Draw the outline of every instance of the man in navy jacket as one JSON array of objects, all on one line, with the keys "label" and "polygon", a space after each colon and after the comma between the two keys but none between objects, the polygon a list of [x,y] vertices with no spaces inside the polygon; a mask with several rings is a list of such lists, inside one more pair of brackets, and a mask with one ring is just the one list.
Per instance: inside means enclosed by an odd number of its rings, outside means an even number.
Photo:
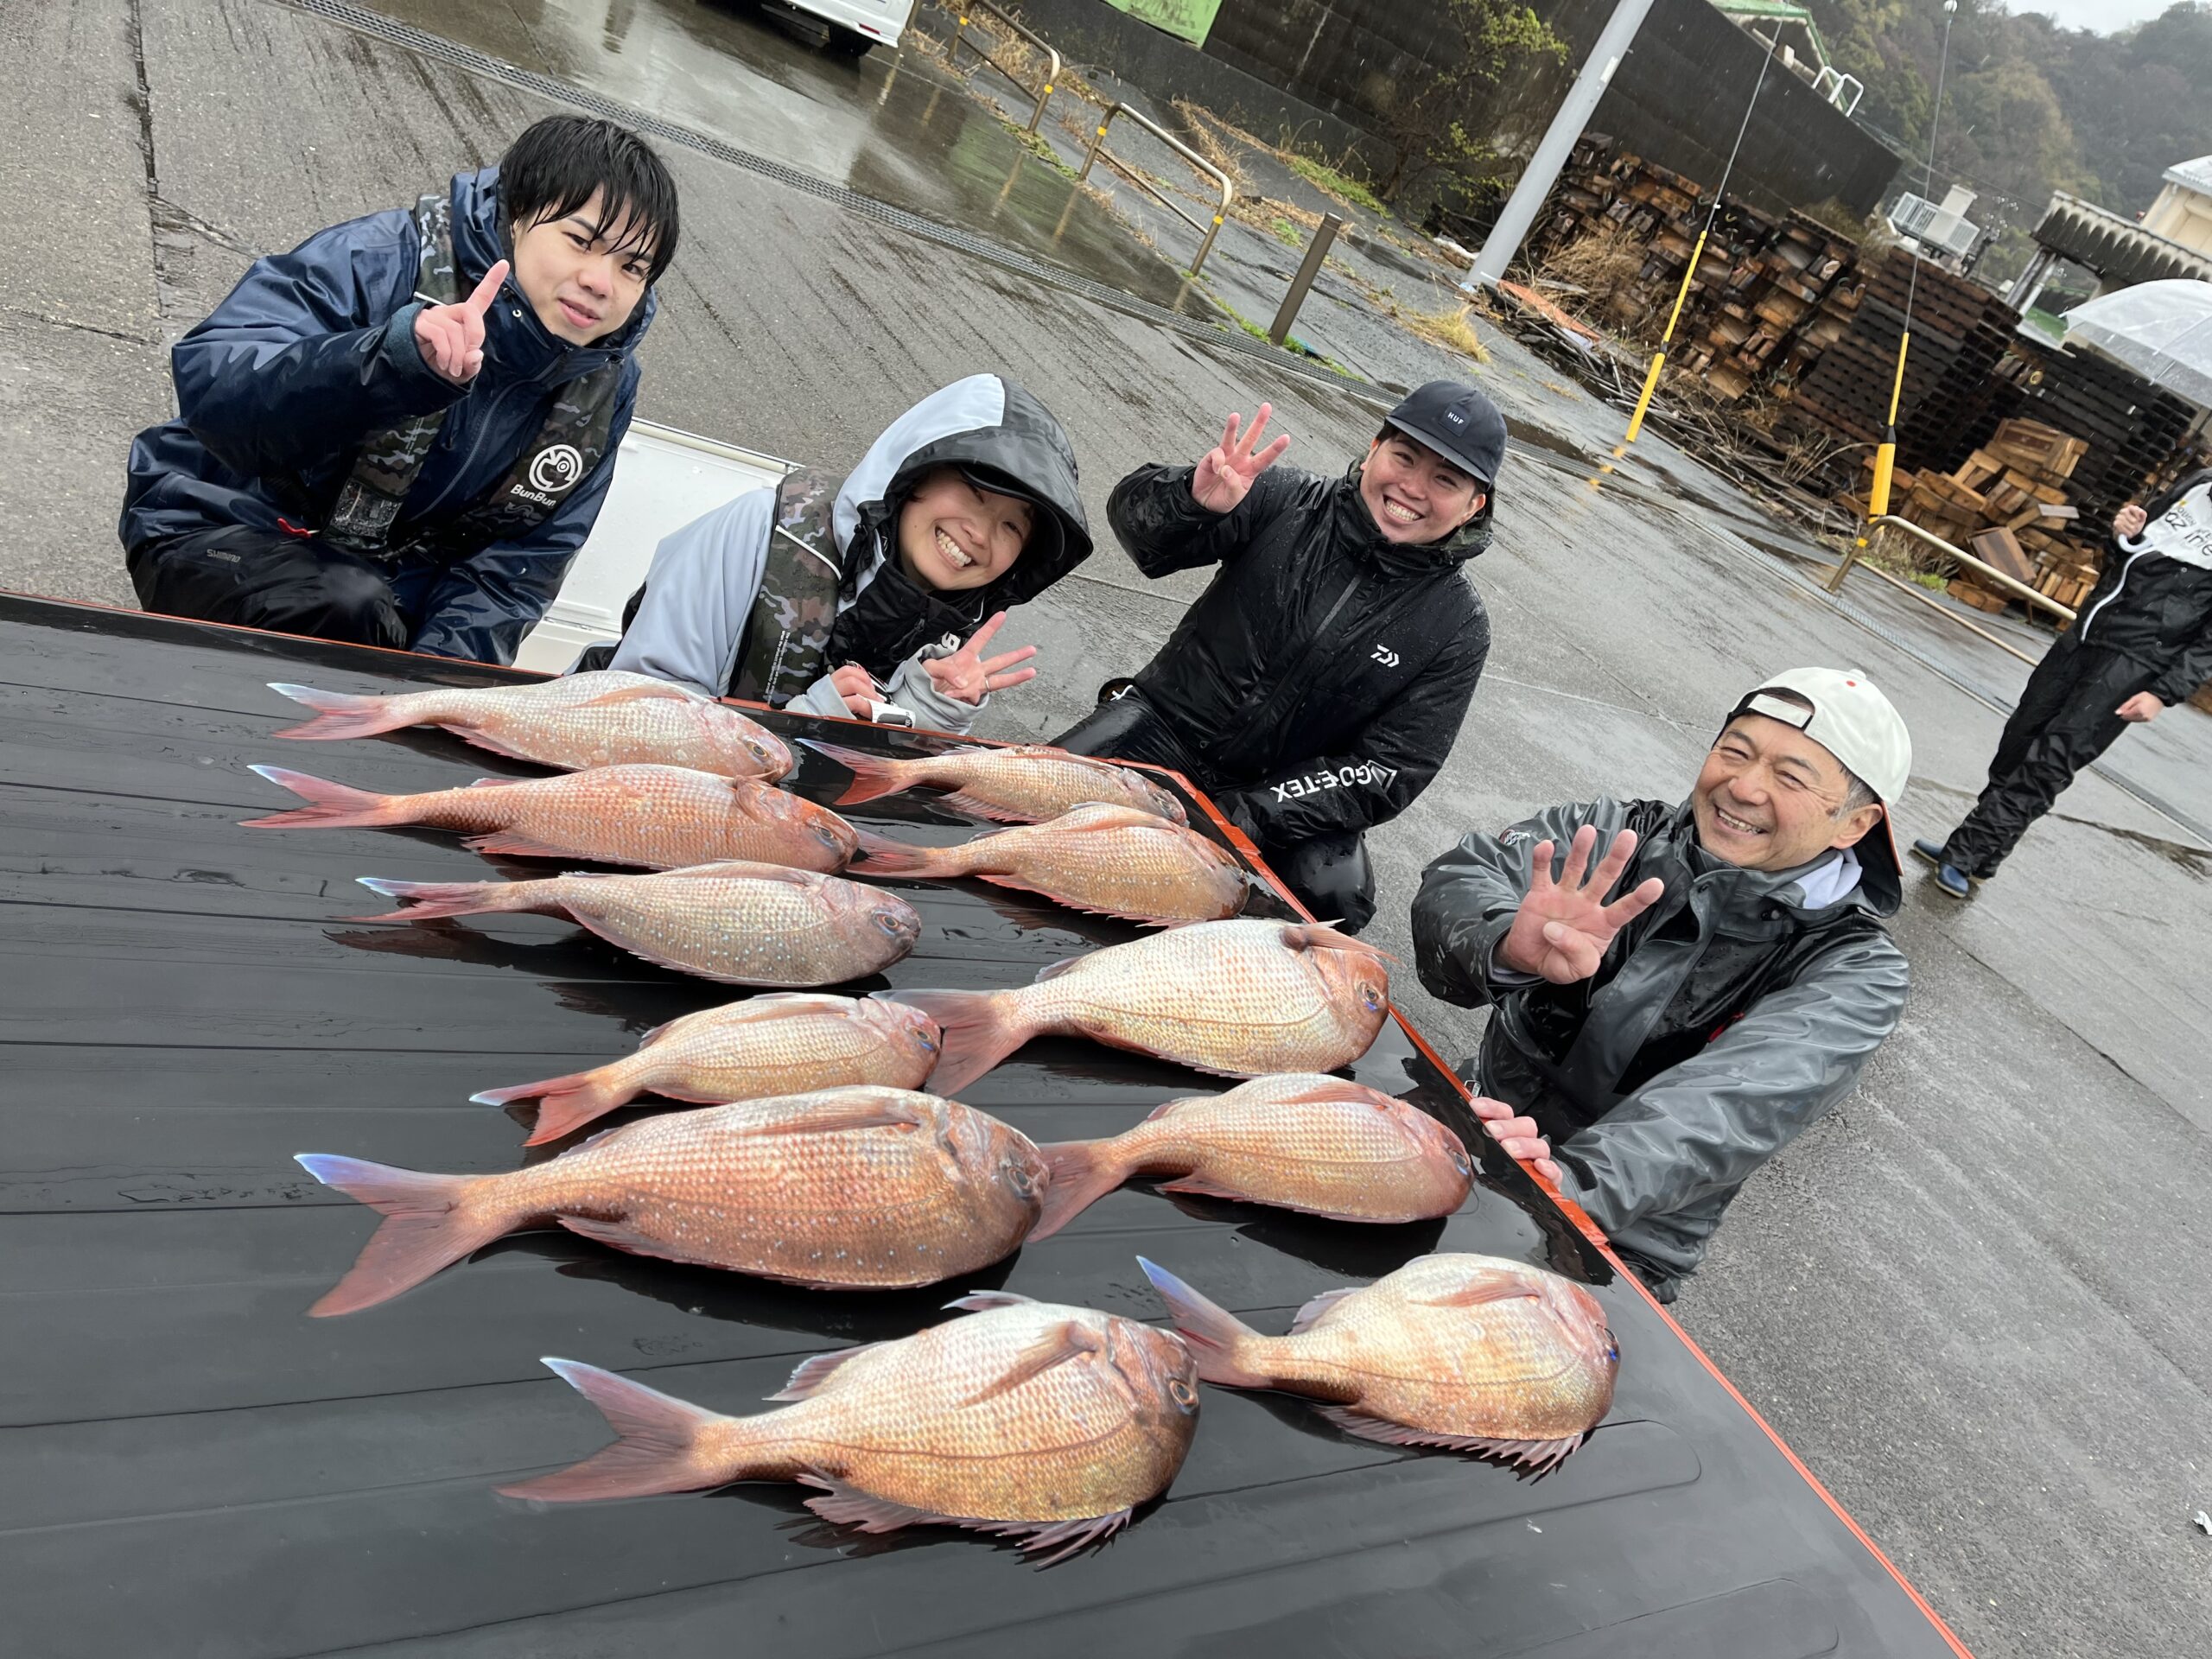
[{"label": "man in navy jacket", "polygon": [[330,227],[289,253],[257,259],[224,302],[173,348],[179,417],[142,433],[132,446],[120,532],[135,588],[147,608],[183,616],[503,664],[543,613],[597,517],[635,401],[639,345],[654,311],[652,286],[672,257],[679,231],[674,181],[650,147],[613,123],[563,115],[534,124],[493,168],[461,173],[416,204]]}]

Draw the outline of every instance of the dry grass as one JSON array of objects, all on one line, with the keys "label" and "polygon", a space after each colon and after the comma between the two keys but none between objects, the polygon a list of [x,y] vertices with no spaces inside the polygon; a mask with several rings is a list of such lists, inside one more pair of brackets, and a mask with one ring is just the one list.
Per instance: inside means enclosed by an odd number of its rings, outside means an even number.
[{"label": "dry grass", "polygon": [[1447,349],[1465,354],[1478,363],[1489,361],[1489,353],[1474,327],[1471,306],[1463,303],[1431,313],[1408,312],[1402,314],[1401,321],[1414,333]]},{"label": "dry grass", "polygon": [[1552,251],[1542,262],[1537,275],[1551,282],[1567,284],[1584,290],[1586,303],[1594,306],[1634,281],[1646,257],[1643,246],[1624,228],[1610,226],[1587,232]]},{"label": "dry grass", "polygon": [[1249,180],[1243,172],[1236,152],[1221,138],[1220,131],[1236,132],[1202,106],[1187,99],[1173,99],[1173,108],[1181,116],[1191,146],[1230,176],[1241,200],[1250,190]]}]

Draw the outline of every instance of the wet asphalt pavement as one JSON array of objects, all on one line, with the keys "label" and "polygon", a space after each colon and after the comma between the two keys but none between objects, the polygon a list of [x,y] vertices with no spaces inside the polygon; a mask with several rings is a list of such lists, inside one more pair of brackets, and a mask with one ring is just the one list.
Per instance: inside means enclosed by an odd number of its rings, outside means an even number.
[{"label": "wet asphalt pavement", "polygon": [[[2177,1655],[2212,1628],[2212,1543],[2188,1523],[2211,1499],[2212,1046],[2200,1006],[2212,969],[2204,832],[2212,817],[2212,721],[2183,709],[2122,740],[2106,777],[2085,777],[1974,902],[1957,907],[1910,875],[1897,933],[1915,969],[1907,1019],[1849,1101],[1751,1184],[1677,1313],[1980,1655]],[[272,0],[60,0],[0,10],[0,77],[23,134],[0,175],[16,235],[0,244],[0,585],[128,604],[113,530],[129,435],[170,410],[164,352],[261,251],[288,247],[331,221],[408,200],[460,165],[487,161],[550,100]],[[1507,341],[1480,375],[1517,424],[1496,548],[1471,568],[1496,631],[1491,667],[1450,766],[1408,814],[1372,838],[1383,885],[1376,938],[1404,954],[1406,906],[1423,861],[1468,829],[1593,792],[1681,795],[1722,709],[1764,672],[1808,660],[1860,666],[1906,711],[1916,752],[1899,836],[1941,833],[1970,800],[2026,666],[1869,575],[1826,598],[1814,551],[1651,437],[1620,471],[1597,474],[1618,416]],[[1060,412],[1075,441],[1095,525],[1113,480],[1144,460],[1197,455],[1230,410],[1273,399],[1298,463],[1333,472],[1365,446],[1384,399],[1373,387],[1274,365],[691,149],[668,147],[684,199],[684,244],[645,351],[645,416],[823,465],[855,458],[880,425],[933,386],[984,366],[1014,373]],[[1211,302],[918,52],[834,63],[754,11],[677,0],[387,0],[390,16],[1190,316]],[[1050,736],[1161,640],[1202,577],[1144,582],[1108,537],[1083,572],[1017,615],[1007,634],[1039,644],[1044,677],[988,712],[990,735]],[[1356,314],[1359,291],[1334,273],[1300,336],[1376,379],[1411,382],[1457,360]],[[1211,289],[1263,324],[1297,252],[1263,229],[1229,225]],[[1447,1054],[1466,1052],[1479,1020],[1423,998],[1404,969],[1401,1001]],[[1346,268],[1381,287],[1398,254],[1353,251]],[[1188,251],[1128,204],[1162,250]]]}]

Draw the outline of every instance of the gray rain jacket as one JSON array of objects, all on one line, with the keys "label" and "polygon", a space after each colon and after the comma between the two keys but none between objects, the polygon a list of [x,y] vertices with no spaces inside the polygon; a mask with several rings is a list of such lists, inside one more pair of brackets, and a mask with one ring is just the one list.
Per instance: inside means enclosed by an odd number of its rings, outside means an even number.
[{"label": "gray rain jacket", "polygon": [[[1834,884],[1836,854],[1791,872],[1752,872],[1715,860],[1699,848],[1688,805],[1606,800],[1551,808],[1497,836],[1472,835],[1428,866],[1411,916],[1419,977],[1434,995],[1464,1006],[1493,1005],[1474,1079],[1480,1091],[1529,1114],[1550,1140],[1567,1194],[1582,1207],[1666,1301],[1700,1259],[1743,1181],[1853,1090],[1861,1066],[1898,1022],[1908,985],[1907,964],[1880,924],[1900,903],[1899,882],[1887,858],[1869,859],[1848,891],[1808,908],[1805,894]],[[1637,851],[1609,899],[1657,875],[1666,893],[1618,935],[1592,980],[1562,987],[1499,968],[1494,957],[1529,887],[1531,848],[1548,838],[1555,844],[1555,875],[1578,828],[1595,824],[1602,848],[1623,828],[1639,834]]]},{"label": "gray rain jacket", "polygon": [[[969,632],[994,611],[1026,602],[1083,561],[1093,546],[1077,489],[1076,463],[1065,434],[1045,406],[1016,383],[988,372],[967,377],[924,397],[886,428],[837,490],[831,527],[848,563],[838,613],[884,598],[870,593],[895,539],[897,511],[931,469],[947,465],[983,467],[1029,493],[1054,523],[1050,534],[1036,535],[1016,563],[984,589],[936,596],[910,619],[916,646],[904,661],[875,669],[892,701],[911,710],[927,728],[964,735],[989,700],[971,705],[940,693],[920,664],[956,649],[960,638],[933,627],[941,620]],[[746,641],[775,527],[776,489],[766,487],[741,495],[663,538],[610,666],[690,685],[714,696],[727,693]],[[826,673],[787,705],[796,712],[844,718],[847,707]],[[893,586],[912,597],[911,581]]]}]

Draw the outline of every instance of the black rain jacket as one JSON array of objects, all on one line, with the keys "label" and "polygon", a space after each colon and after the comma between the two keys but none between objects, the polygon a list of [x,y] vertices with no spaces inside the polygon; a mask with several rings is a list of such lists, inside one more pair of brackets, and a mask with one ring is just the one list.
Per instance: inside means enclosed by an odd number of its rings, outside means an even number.
[{"label": "black rain jacket", "polygon": [[[1908,987],[1908,964],[1881,925],[1902,898],[1896,874],[1883,861],[1867,859],[1853,891],[1816,910],[1802,906],[1802,871],[1759,872],[1731,866],[1702,852],[1688,804],[1604,800],[1549,809],[1497,836],[1471,835],[1427,868],[1411,916],[1417,971],[1432,995],[1462,1006],[1493,1005],[1477,1069],[1480,1090],[1535,1118],[1567,1179],[1562,1186],[1669,1301],[1677,1280],[1694,1268],[1739,1186],[1794,1137],[1851,1092],[1863,1065],[1898,1022]],[[1665,895],[1617,936],[1592,979],[1563,987],[1498,968],[1493,957],[1528,889],[1533,845],[1552,840],[1558,874],[1577,829],[1594,823],[1602,846],[1624,828],[1638,833],[1637,852],[1608,899],[1656,875]]]},{"label": "black rain jacket", "polygon": [[[2157,676],[2146,688],[2169,706],[2186,700],[2197,687],[2212,679],[2212,570],[2119,541],[2120,557],[2107,557],[2096,587],[2078,613],[2075,629],[2078,643],[2114,652],[2140,663]],[[2153,523],[2196,486],[2212,481],[2212,470],[2187,475],[2145,504],[2146,517]]]},{"label": "black rain jacket", "polygon": [[1222,569],[1135,683],[1206,772],[1197,781],[1266,849],[1287,848],[1327,833],[1363,830],[1396,817],[1427,787],[1448,756],[1484,666],[1491,639],[1486,611],[1461,568],[1490,544],[1491,506],[1444,543],[1410,547],[1382,536],[1358,495],[1357,467],[1334,480],[1278,465],[1261,474],[1242,503],[1217,514],[1192,499],[1192,467],[1154,464],[1122,478],[1109,496],[1109,518],[1122,543],[1147,576],[1213,563]]}]

